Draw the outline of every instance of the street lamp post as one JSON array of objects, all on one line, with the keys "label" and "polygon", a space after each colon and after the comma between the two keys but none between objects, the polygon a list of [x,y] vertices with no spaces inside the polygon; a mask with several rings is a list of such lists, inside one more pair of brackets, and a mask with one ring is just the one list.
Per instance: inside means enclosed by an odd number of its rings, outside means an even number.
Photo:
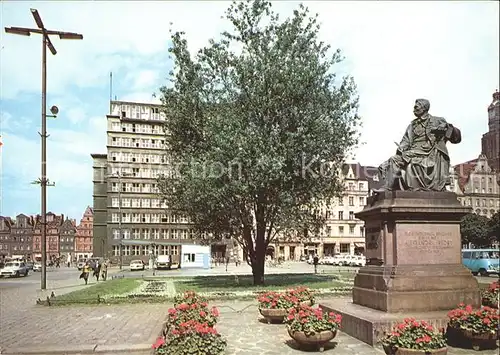
[{"label": "street lamp post", "polygon": [[41,137],[41,178],[37,181],[41,186],[41,251],[42,255],[41,270],[41,289],[46,290],[46,261],[47,257],[46,244],[46,189],[50,184],[47,178],[46,167],[46,139],[48,136],[46,130],[46,121],[47,117],[54,117],[58,112],[58,108],[54,106],[50,109],[53,115],[46,115],[46,108],[47,80],[47,46],[52,54],[56,56],[57,52],[51,41],[49,36],[53,35],[57,36],[61,39],[74,39],[83,40],[83,35],[76,33],[51,30],[46,29],[38,12],[35,8],[30,10],[38,28],[9,27],[5,27],[6,33],[27,36],[34,34],[42,34],[42,97],[41,120],[42,122],[40,135]]}]

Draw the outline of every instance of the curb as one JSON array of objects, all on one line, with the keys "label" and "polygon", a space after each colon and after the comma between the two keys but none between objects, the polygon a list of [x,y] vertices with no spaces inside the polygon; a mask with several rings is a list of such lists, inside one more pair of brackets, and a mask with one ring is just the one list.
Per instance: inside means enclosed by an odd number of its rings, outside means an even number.
[{"label": "curb", "polygon": [[151,355],[153,352],[151,344],[140,344],[130,345],[122,344],[115,345],[83,344],[85,345],[63,346],[38,346],[13,348],[0,350],[0,354],[5,355],[115,355],[119,354],[136,355]]}]

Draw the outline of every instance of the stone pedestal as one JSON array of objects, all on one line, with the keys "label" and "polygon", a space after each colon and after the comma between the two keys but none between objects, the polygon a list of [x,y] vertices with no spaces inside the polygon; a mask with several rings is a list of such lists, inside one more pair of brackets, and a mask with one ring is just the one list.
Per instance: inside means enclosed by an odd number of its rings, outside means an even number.
[{"label": "stone pedestal", "polygon": [[[359,314],[359,318],[366,322],[366,314],[380,313],[374,319],[385,313],[392,320],[387,325],[417,312],[422,318],[435,318],[435,314],[426,317],[425,312],[447,311],[455,308],[462,302],[477,307],[481,305],[481,300],[478,282],[462,264],[461,249],[460,221],[463,216],[470,212],[470,208],[462,206],[453,192],[424,192],[392,191],[370,197],[363,211],[357,213],[356,217],[365,221],[365,244],[367,265],[359,270],[354,282],[352,305],[349,312],[351,321]],[[350,335],[365,341],[361,335],[355,333]],[[385,326],[378,324],[378,333]],[[345,309],[334,309],[345,314]],[[332,309],[337,308],[327,304],[326,307]]]}]

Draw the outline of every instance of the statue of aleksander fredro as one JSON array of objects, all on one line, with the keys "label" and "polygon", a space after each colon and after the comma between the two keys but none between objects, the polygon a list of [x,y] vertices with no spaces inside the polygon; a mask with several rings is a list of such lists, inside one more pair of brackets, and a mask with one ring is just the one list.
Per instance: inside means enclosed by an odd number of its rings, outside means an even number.
[{"label": "statue of aleksander fredro", "polygon": [[441,117],[436,117],[429,114],[430,102],[425,99],[417,99],[413,111],[416,117],[409,125],[397,149],[396,154],[380,165],[379,171],[386,184],[380,189],[373,192],[378,193],[389,190],[424,191],[445,191],[446,187],[450,182],[450,159],[446,145],[448,141],[453,144],[461,143],[461,133],[459,129],[448,123]]}]

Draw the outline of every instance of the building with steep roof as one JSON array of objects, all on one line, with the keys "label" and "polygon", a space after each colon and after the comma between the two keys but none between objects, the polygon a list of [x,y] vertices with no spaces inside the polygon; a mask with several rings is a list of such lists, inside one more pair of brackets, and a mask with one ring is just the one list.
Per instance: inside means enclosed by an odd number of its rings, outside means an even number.
[{"label": "building with steep roof", "polygon": [[478,158],[455,166],[452,177],[451,190],[457,194],[459,199],[464,206],[471,207],[475,213],[489,218],[500,209],[500,186],[498,182],[498,175],[489,165],[489,160],[486,155],[482,154]]},{"label": "building with steep roof", "polygon": [[88,206],[85,211],[79,224],[76,228],[75,239],[75,253],[76,259],[86,259],[93,256],[93,225],[94,213],[92,208]]},{"label": "building with steep roof", "polygon": [[491,169],[497,172],[500,171],[500,94],[497,90],[493,95],[493,100],[488,109],[488,131],[483,135],[481,140],[482,148],[482,154],[484,154],[488,160],[488,163]]},{"label": "building with steep roof", "polygon": [[[60,252],[60,228],[63,223],[65,219],[63,214],[57,215],[49,211],[46,215],[46,245],[47,259],[57,258],[61,255]],[[42,219],[40,215],[38,215],[34,218],[33,237],[33,251],[34,259],[41,258],[41,237]]]},{"label": "building with steep roof", "polygon": [[14,221],[10,217],[0,216],[0,260],[10,255],[11,242],[11,231]]},{"label": "building with steep roof", "polygon": [[63,257],[66,257],[66,260],[72,260],[75,256],[75,244],[76,222],[74,219],[66,218],[60,227],[60,252]]}]

